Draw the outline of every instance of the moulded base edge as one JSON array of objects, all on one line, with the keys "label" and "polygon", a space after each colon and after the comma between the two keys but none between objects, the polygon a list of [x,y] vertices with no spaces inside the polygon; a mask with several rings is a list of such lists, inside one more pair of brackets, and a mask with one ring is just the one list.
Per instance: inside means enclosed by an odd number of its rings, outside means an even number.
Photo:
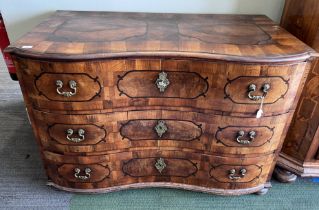
[{"label": "moulded base edge", "polygon": [[270,188],[272,184],[268,183],[262,184],[255,187],[250,188],[238,189],[225,189],[209,188],[191,185],[175,183],[165,182],[156,182],[138,183],[130,184],[126,185],[116,186],[106,188],[92,189],[77,189],[65,187],[59,185],[52,182],[53,181],[48,181],[47,185],[52,186],[58,189],[70,192],[79,193],[105,193],[114,192],[122,190],[132,189],[149,188],[153,188],[157,187],[162,188],[171,188],[187,190],[193,191],[213,194],[218,195],[230,195],[228,196],[237,195],[242,195],[247,194],[256,193],[260,191],[265,188]]}]

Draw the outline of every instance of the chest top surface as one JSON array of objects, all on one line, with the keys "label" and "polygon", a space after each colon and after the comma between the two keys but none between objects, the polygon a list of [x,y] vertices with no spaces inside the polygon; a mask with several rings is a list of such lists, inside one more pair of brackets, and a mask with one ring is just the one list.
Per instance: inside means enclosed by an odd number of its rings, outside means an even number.
[{"label": "chest top surface", "polygon": [[300,61],[316,55],[315,51],[281,28],[266,16],[262,15],[225,15],[203,14],[174,14],[140,13],[104,12],[58,11],[13,44],[8,47],[7,51],[17,55],[42,59],[74,60],[125,57],[184,57],[248,62],[273,62]]}]

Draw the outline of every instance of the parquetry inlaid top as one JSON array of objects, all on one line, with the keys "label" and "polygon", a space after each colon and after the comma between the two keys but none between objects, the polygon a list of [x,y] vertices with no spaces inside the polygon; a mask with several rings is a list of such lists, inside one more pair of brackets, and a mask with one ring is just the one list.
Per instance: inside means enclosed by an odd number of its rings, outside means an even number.
[{"label": "parquetry inlaid top", "polygon": [[310,48],[281,28],[264,15],[243,15],[179,14],[128,13],[102,12],[58,11],[36,27],[7,49],[10,53],[26,56],[49,59],[94,59],[99,58],[141,56],[182,57],[187,57],[230,60],[234,61],[265,62],[290,61],[304,60],[317,54]]}]

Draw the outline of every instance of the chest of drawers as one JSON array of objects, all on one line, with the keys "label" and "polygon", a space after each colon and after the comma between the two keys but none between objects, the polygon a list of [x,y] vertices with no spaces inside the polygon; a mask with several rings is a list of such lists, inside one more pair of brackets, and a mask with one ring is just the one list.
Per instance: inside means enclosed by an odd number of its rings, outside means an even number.
[{"label": "chest of drawers", "polygon": [[314,51],[262,15],[210,15],[131,13],[91,12],[58,11],[7,49],[13,57],[28,113],[41,153],[50,184],[61,189],[77,192],[108,192],[122,189],[146,187],[172,187],[226,195],[235,195],[251,193],[265,193],[270,185],[269,180],[303,85],[313,59],[317,55]]}]

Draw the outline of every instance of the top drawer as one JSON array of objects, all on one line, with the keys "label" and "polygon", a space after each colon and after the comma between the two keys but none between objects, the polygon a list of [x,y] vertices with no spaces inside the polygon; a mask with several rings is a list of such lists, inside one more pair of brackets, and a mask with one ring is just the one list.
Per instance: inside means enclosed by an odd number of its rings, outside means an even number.
[{"label": "top drawer", "polygon": [[210,111],[236,112],[254,115],[259,108],[262,101],[265,115],[277,114],[287,112],[291,107],[300,84],[306,63],[302,63],[286,65],[253,65],[233,63],[184,60],[136,59],[130,59],[78,62],[48,62],[19,59],[15,59],[15,63],[18,68],[19,79],[24,92],[28,95],[27,102],[32,103],[37,109],[62,110],[90,110],[124,108],[128,109],[136,107],[143,108],[156,108],[156,106],[178,109],[182,107]]}]

